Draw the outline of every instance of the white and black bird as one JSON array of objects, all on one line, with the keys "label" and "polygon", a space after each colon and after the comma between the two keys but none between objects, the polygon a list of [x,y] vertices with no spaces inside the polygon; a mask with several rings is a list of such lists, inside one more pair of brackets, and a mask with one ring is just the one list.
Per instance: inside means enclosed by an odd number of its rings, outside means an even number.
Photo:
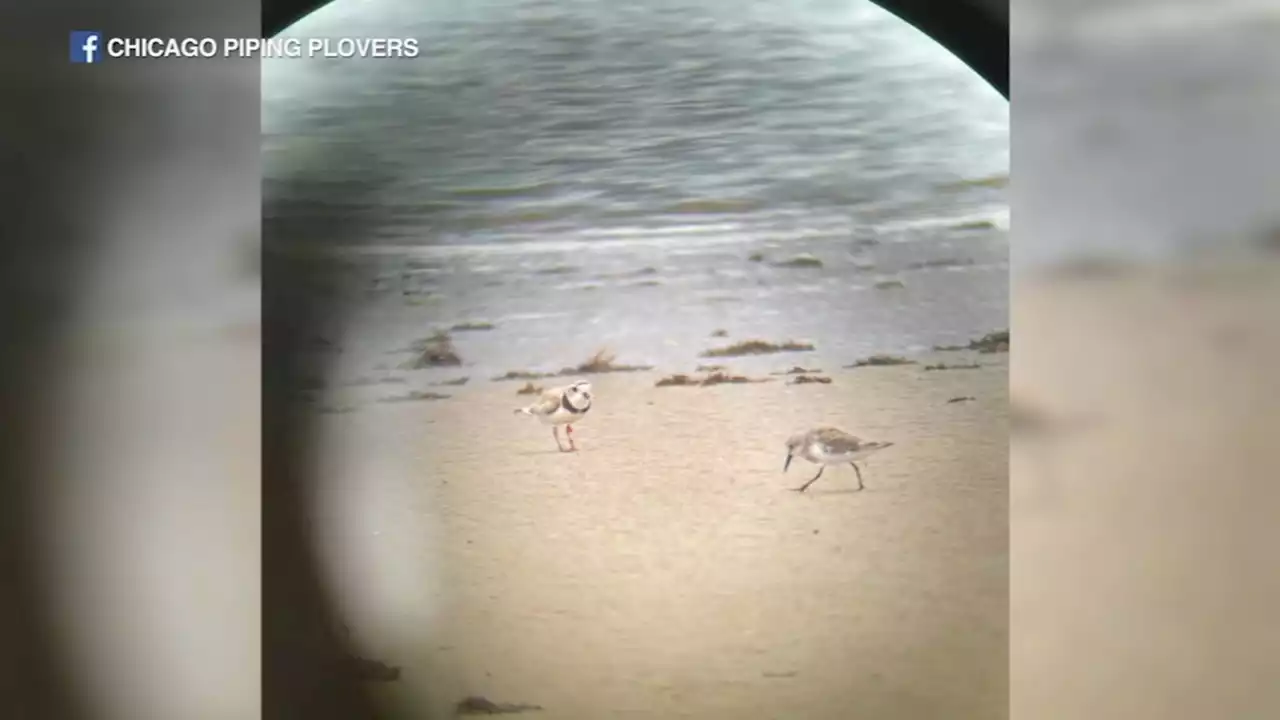
[{"label": "white and black bird", "polygon": [[[592,387],[588,381],[578,381],[567,386],[545,389],[537,401],[527,407],[515,409],[514,413],[535,416],[542,424],[551,425],[558,448],[563,452],[577,451],[572,435],[573,431],[572,424],[581,420],[592,407]],[[559,429],[561,425],[566,426],[569,448],[565,448],[560,440]]]},{"label": "white and black bird", "polygon": [[892,446],[893,442],[880,442],[864,440],[834,427],[819,427],[789,437],[786,442],[787,455],[784,465],[784,473],[788,469],[794,456],[798,456],[806,460],[821,465],[817,475],[799,487],[792,489],[798,492],[803,492],[820,478],[826,466],[849,464],[853,466],[858,478],[858,490],[864,490],[862,475],[855,461],[863,460],[871,454]]}]

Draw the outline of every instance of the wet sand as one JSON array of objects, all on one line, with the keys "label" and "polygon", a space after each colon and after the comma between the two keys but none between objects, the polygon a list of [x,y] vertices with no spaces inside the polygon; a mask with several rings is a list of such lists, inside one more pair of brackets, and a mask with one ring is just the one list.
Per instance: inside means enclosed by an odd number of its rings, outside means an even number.
[{"label": "wet sand", "polygon": [[[980,370],[924,371],[923,365],[828,371],[832,385],[787,386],[782,378],[756,385],[655,389],[656,373],[593,375],[597,403],[575,434],[580,453],[558,453],[549,429],[511,411],[531,398],[514,394],[520,383],[474,381],[445,400],[365,405],[350,413],[324,415],[330,443],[318,532],[333,564],[333,582],[365,653],[403,668],[402,680],[376,688],[405,717],[448,717],[465,696],[542,706],[539,718],[1003,718],[1008,716],[1007,354],[941,353],[931,361],[985,363]],[[817,470],[799,459],[783,474],[785,436],[816,424],[834,424],[867,438],[896,442],[863,467],[866,490],[859,493],[853,468],[829,468],[805,495],[789,492]]]}]

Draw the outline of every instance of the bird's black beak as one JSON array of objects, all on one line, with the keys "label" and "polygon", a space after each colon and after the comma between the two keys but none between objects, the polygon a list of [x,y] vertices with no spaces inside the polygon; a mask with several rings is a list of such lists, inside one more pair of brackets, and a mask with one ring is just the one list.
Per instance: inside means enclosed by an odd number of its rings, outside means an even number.
[{"label": "bird's black beak", "polygon": [[792,454],[788,453],[784,465],[784,473],[787,471],[792,460],[793,456]]}]

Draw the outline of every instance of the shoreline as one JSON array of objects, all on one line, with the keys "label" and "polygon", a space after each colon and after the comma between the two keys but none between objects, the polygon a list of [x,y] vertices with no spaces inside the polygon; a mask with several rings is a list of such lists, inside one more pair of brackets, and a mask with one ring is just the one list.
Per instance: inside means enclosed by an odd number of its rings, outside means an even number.
[{"label": "shoreline", "polygon": [[[442,400],[483,385],[506,382],[518,388],[527,384],[547,388],[581,379],[592,380],[615,376],[635,376],[652,385],[675,376],[703,377],[718,372],[736,376],[739,382],[781,382],[788,385],[803,375],[801,382],[833,382],[833,374],[887,367],[913,368],[923,372],[966,372],[993,365],[1007,365],[1008,330],[992,332],[965,345],[937,346],[916,353],[868,355],[843,364],[825,362],[831,358],[817,349],[737,354],[719,356],[706,352],[685,365],[651,366],[615,362],[615,356],[602,348],[575,367],[569,366],[556,370],[531,368],[509,369],[496,375],[479,373],[486,366],[469,363],[410,368],[404,363],[378,365],[374,371],[353,372],[339,363],[336,381],[328,382],[312,376],[303,391],[313,393],[312,400],[342,396],[352,400],[368,400],[371,393],[378,392],[383,401],[393,401],[400,390],[404,400],[411,400],[404,393],[420,393],[422,400]],[[709,349],[727,344],[723,338],[709,338]],[[406,347],[395,354],[411,358],[415,351]],[[445,349],[453,352],[451,342]],[[609,358],[600,364],[600,357]]]},{"label": "shoreline", "polygon": [[[768,384],[803,390],[818,386],[836,389],[854,384],[866,374],[897,370],[916,376],[961,375],[1001,368],[1007,373],[1009,364],[1008,353],[985,354],[967,351],[937,351],[911,356],[880,355],[868,357],[891,360],[886,365],[838,366],[814,362],[783,362],[767,365],[760,356],[749,358],[755,363],[743,363],[741,358],[708,358],[688,369],[677,371],[649,368],[597,372],[563,373],[532,373],[515,377],[477,377],[466,372],[468,368],[435,368],[420,370],[398,370],[381,374],[369,373],[348,377],[331,385],[304,388],[300,393],[301,402],[314,408],[322,415],[352,412],[373,406],[404,403],[414,404],[465,400],[468,396],[498,388],[518,404],[526,404],[532,397],[530,386],[539,390],[566,385],[577,380],[587,380],[598,386],[649,388],[671,392],[706,390],[724,385],[733,386]],[[701,385],[698,381],[718,373],[733,378]],[[770,370],[743,368],[748,364],[778,368]],[[688,377],[694,382],[683,384],[669,381]]]}]

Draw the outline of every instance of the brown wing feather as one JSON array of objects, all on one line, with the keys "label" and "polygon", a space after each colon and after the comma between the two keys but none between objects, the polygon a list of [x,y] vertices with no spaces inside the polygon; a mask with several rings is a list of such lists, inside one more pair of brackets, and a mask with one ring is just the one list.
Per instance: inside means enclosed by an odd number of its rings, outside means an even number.
[{"label": "brown wing feather", "polygon": [[817,430],[815,436],[817,440],[825,445],[832,453],[841,453],[856,452],[866,444],[863,440],[839,429],[831,427],[825,427]]},{"label": "brown wing feather", "polygon": [[563,388],[554,388],[543,391],[538,401],[529,407],[530,412],[536,415],[549,415],[555,412],[560,405],[563,392]]}]

